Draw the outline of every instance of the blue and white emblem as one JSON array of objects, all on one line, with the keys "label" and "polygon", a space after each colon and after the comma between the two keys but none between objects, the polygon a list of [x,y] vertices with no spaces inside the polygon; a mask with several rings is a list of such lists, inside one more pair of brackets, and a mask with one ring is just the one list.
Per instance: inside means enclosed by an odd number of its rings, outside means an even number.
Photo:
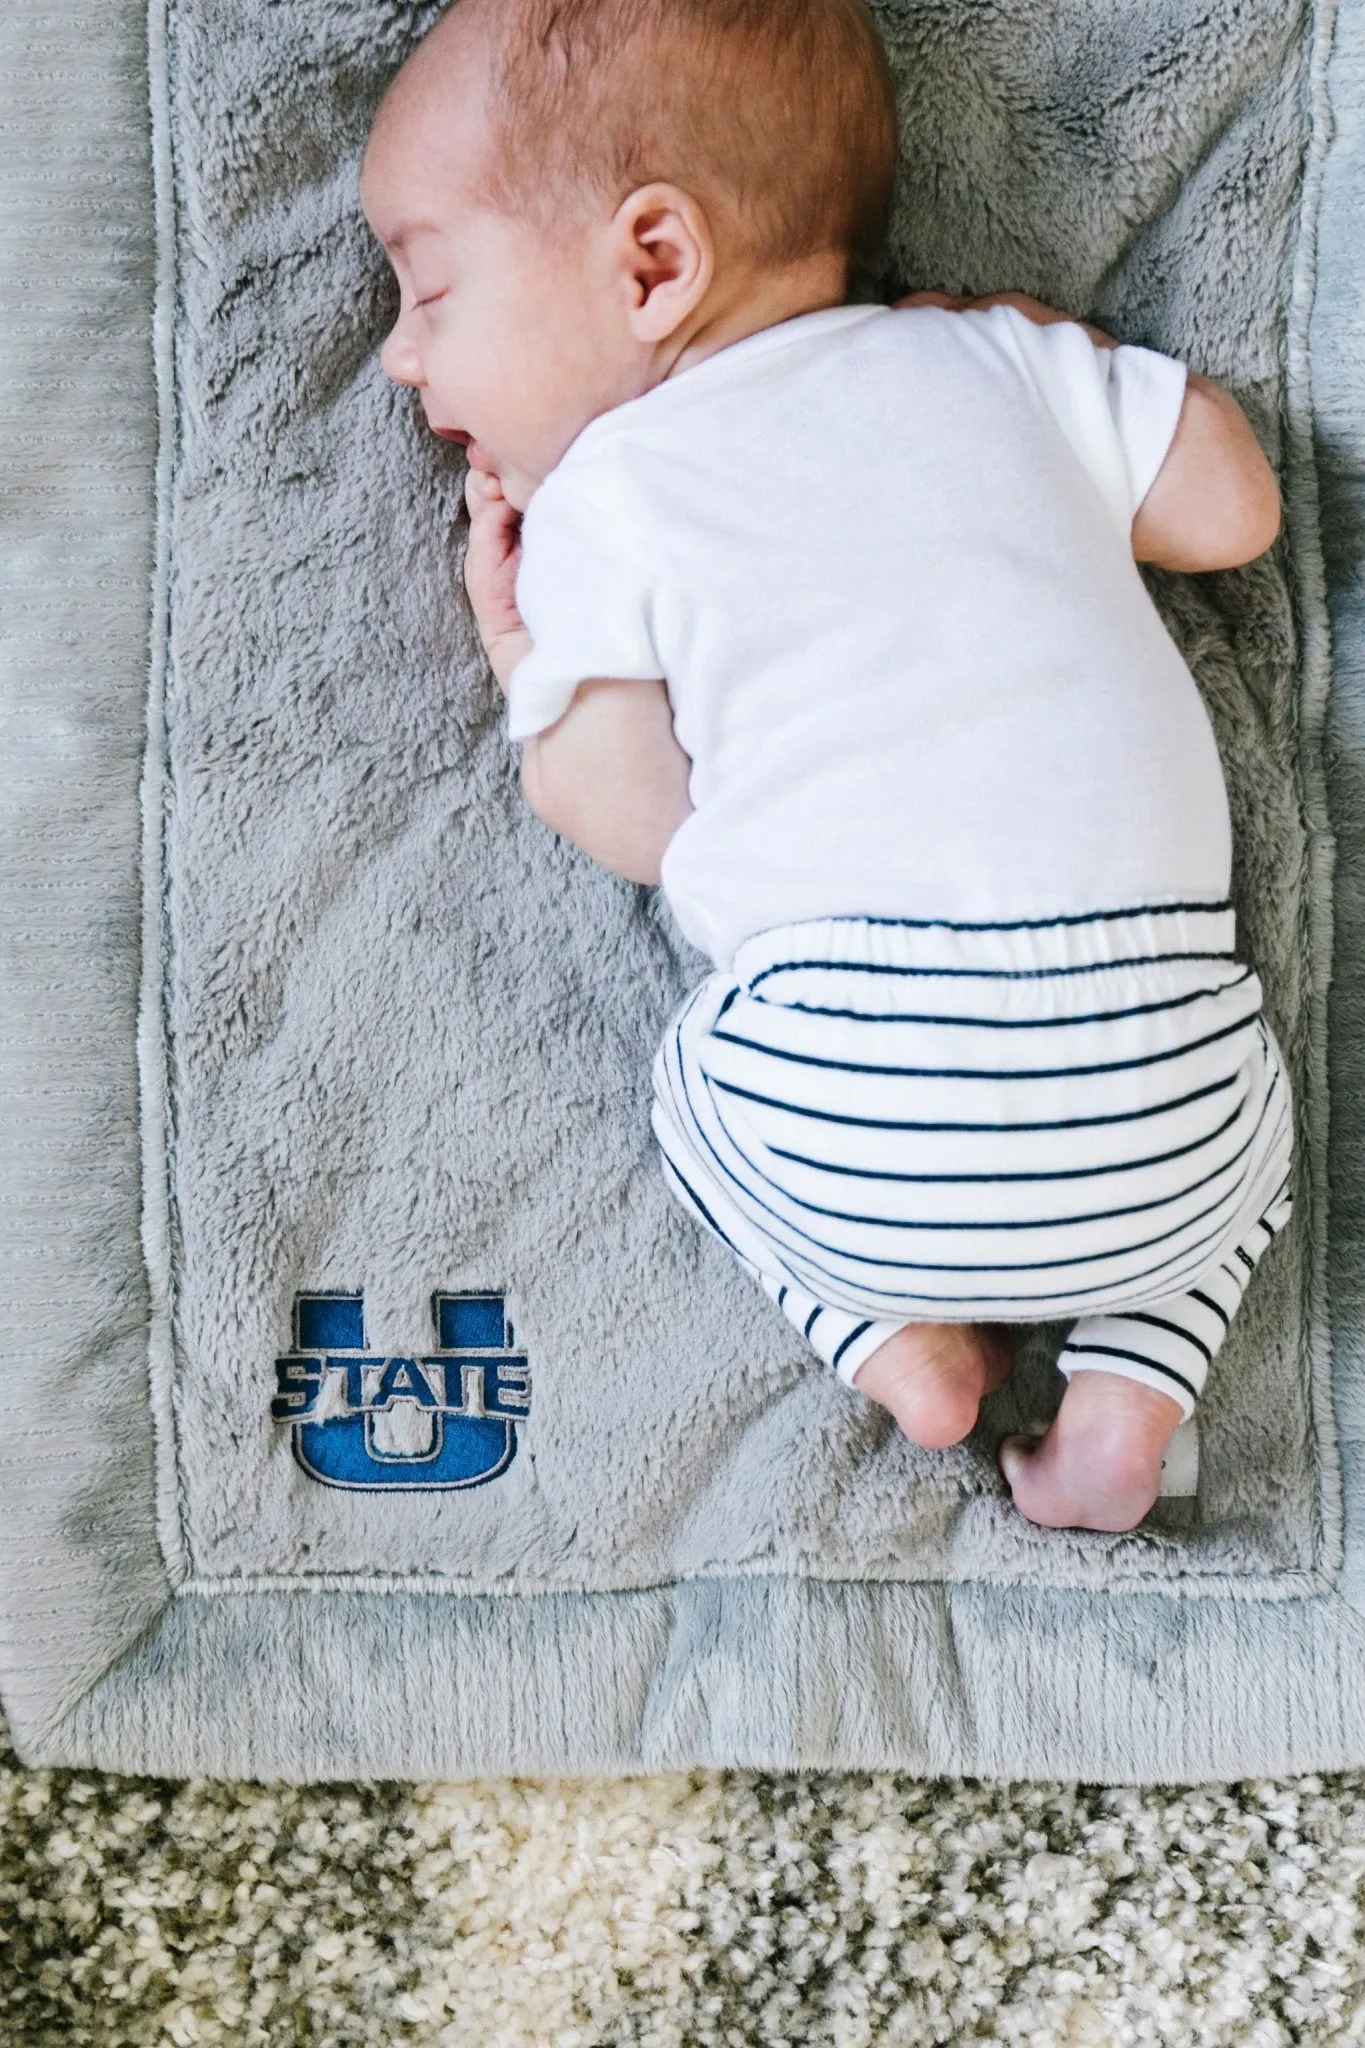
[{"label": "blue and white emblem", "polygon": [[530,1374],[526,1354],[514,1350],[502,1294],[438,1293],[431,1298],[436,1341],[433,1353],[409,1358],[369,1355],[365,1340],[362,1294],[318,1293],[298,1296],[294,1305],[294,1352],[276,1361],[277,1391],[271,1410],[274,1419],[291,1424],[293,1456],[304,1472],[324,1485],[351,1490],[446,1490],[483,1485],[507,1469],[516,1453],[515,1423],[530,1412]]}]

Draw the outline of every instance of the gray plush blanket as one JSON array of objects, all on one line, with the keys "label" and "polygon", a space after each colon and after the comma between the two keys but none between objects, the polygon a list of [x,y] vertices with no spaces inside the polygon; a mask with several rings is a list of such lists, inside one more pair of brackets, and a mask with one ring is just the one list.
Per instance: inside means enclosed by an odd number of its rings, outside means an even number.
[{"label": "gray plush blanket", "polygon": [[1203,1402],[1198,1502],[1120,1537],[1036,1529],[1012,1510],[993,1463],[999,1436],[1056,1406],[1062,1324],[1027,1331],[1016,1376],[965,1445],[929,1454],[830,1373],[664,1189],[648,1123],[649,1063],[665,1020],[709,964],[680,937],[660,896],[603,871],[529,815],[461,583],[463,461],[378,368],[394,290],[354,197],[359,151],[384,83],[438,11],[363,0],[175,0],[150,15],[151,179],[146,176],[138,15],[124,4],[53,30],[95,110],[97,176],[75,111],[18,90],[31,151],[66,179],[56,200],[35,169],[29,208],[45,234],[80,239],[108,283],[99,316],[74,287],[53,316],[81,368],[74,415],[42,399],[19,459],[67,495],[59,539],[12,525],[21,624],[6,853],[11,929],[41,934],[16,954],[9,1071],[28,1112],[10,1152],[15,1338],[3,1680],[26,1759],[289,1777],[761,1763],[1169,1779],[1365,1760],[1365,1637],[1355,1604],[1349,1414],[1359,1357],[1349,1222],[1358,1178],[1328,1177],[1354,1098],[1328,1060],[1334,910],[1327,625],[1311,427],[1310,348],[1318,190],[1329,155],[1327,0],[1147,0],[1098,14],[1088,0],[879,0],[874,9],[899,84],[903,163],[879,299],[921,286],[1024,290],[1189,361],[1235,390],[1283,475],[1290,517],[1275,552],[1243,571],[1150,584],[1207,698],[1231,793],[1239,947],[1260,974],[1299,1110],[1295,1219],[1256,1273]]}]

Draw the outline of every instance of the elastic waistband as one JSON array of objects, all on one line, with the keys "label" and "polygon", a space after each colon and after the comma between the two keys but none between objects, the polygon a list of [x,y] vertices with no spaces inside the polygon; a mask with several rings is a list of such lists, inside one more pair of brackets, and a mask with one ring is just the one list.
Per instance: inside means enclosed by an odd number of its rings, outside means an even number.
[{"label": "elastic waistband", "polygon": [[732,977],[750,990],[768,973],[803,965],[1020,977],[1182,958],[1235,958],[1235,910],[1228,900],[1221,903],[1182,903],[997,923],[840,916],[796,922],[754,934],[739,944],[732,961]]}]

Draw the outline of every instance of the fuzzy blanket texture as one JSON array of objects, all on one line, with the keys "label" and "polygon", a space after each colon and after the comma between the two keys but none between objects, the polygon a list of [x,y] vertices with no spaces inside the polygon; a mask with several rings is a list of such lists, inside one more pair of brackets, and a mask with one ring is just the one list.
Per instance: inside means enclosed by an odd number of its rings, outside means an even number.
[{"label": "fuzzy blanket texture", "polygon": [[[10,791],[3,878],[10,945],[11,1432],[0,1673],[26,1761],[296,1778],[763,1764],[1163,1779],[1348,1764],[1365,1758],[1365,1647],[1353,1456],[1360,1371],[1358,997],[1340,939],[1365,898],[1342,794],[1359,775],[1349,629],[1331,666],[1313,432],[1315,319],[1338,354],[1345,290],[1314,296],[1320,190],[1331,159],[1329,2],[1148,0],[1097,19],[1087,0],[874,5],[899,88],[903,160],[879,300],[910,288],[1023,289],[1188,360],[1237,392],[1286,483],[1286,538],[1247,570],[1150,584],[1209,704],[1232,799],[1239,948],[1259,971],[1299,1113],[1295,1219],[1255,1276],[1203,1403],[1197,1511],[1117,1537],[1037,1530],[1012,1511],[993,1464],[1000,1434],[1055,1406],[1061,1324],[1027,1331],[1017,1376],[964,1446],[926,1454],[820,1366],[762,1295],[666,1194],[648,1126],[649,1062],[665,1021],[708,963],[681,939],[660,896],[604,872],[529,815],[460,581],[463,463],[377,365],[395,292],[354,197],[360,148],[384,84],[439,11],[367,0],[174,0],[139,11],[14,12],[11,88],[30,146],[9,227],[8,274],[51,260],[59,282],[38,308],[10,294],[8,391],[29,408],[11,529]],[[40,381],[54,337],[74,367],[59,400]],[[81,287],[84,265],[103,279],[97,320]]]}]

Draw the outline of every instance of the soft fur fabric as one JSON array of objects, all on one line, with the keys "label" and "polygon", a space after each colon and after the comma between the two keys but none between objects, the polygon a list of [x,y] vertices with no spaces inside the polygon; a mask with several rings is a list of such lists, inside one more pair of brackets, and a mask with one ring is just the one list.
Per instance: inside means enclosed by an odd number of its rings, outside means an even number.
[{"label": "soft fur fabric", "polygon": [[[601,871],[528,814],[461,584],[463,456],[431,438],[375,360],[395,294],[354,198],[360,146],[384,83],[436,14],[364,1],[182,0],[152,25],[161,440],[159,555],[148,528],[150,270],[121,224],[151,214],[142,173],[134,16],[70,35],[105,153],[97,176],[66,165],[66,232],[105,202],[104,260],[133,278],[84,417],[124,421],[142,464],[95,444],[50,462],[73,507],[91,476],[125,488],[118,587],[153,592],[141,933],[133,784],[141,650],[127,623],[102,645],[96,559],[29,551],[88,636],[82,661],[31,599],[68,761],[40,751],[11,876],[19,920],[54,878],[92,883],[50,942],[66,981],[29,975],[18,1085],[59,1061],[64,1087],[43,1110],[44,1182],[17,1148],[16,1340],[30,1368],[16,1383],[6,1698],[27,1757],[294,1776],[765,1761],[1148,1776],[1345,1761],[1365,1752],[1360,1625],[1346,1603],[1327,1304],[1325,987],[1333,924],[1320,736],[1327,669],[1304,357],[1328,17],[1270,0],[1152,1],[1098,19],[1084,0],[875,7],[900,89],[904,157],[880,298],[918,286],[1026,290],[1191,361],[1237,391],[1287,481],[1287,539],[1246,571],[1151,584],[1209,702],[1232,796],[1240,948],[1259,970],[1300,1111],[1296,1217],[1254,1278],[1205,1399],[1199,1513],[1117,1538],[1035,1530],[1008,1506],[992,1461],[998,1435],[1056,1402],[1059,1325],[1030,1331],[1017,1379],[966,1446],[926,1455],[832,1376],[664,1190],[648,1126],[648,1064],[664,1020],[707,963],[682,942],[660,897]],[[363,1291],[371,1352],[429,1351],[433,1290],[501,1293],[533,1375],[531,1414],[506,1472],[466,1492],[339,1492],[306,1476],[269,1405],[299,1292]],[[74,263],[52,332],[100,353]],[[132,998],[140,958],[141,1192],[136,1206]],[[15,34],[31,64],[40,17],[21,14]],[[66,118],[43,103],[32,119],[49,143]],[[410,1718],[411,1698],[446,1700],[447,1716]]]},{"label": "soft fur fabric", "polygon": [[[1095,1585],[1305,1573],[1319,1561],[1301,1298],[1310,1204],[1266,1261],[1218,1365],[1205,1412],[1205,1492],[1196,1529],[1115,1539],[1038,1531],[1011,1509],[992,1452],[1019,1403],[1001,1399],[973,1441],[946,1453],[920,1453],[867,1400],[836,1385],[754,1286],[666,1195],[648,1127],[648,1061],[668,1015],[709,963],[674,935],[662,898],[596,867],[527,812],[461,586],[463,453],[432,440],[413,395],[388,383],[374,353],[394,306],[391,280],[354,199],[358,152],[380,90],[434,11],[185,5],[172,12],[180,266],[166,965],[175,1151],[177,1422],[185,1551],[194,1577],[435,1574],[460,1589],[606,1589],[742,1571]],[[878,16],[903,94],[904,160],[885,287],[1025,288],[1228,380],[1278,455],[1285,311],[1302,143],[1301,18],[1265,0],[1203,17],[1147,3],[1095,34],[1090,6],[1011,9],[881,7]],[[363,1290],[373,1351],[429,1350],[433,1289],[503,1290],[535,1387],[520,1454],[499,1480],[463,1493],[338,1493],[305,1477],[266,1411],[272,1359],[287,1348],[296,1291]],[[1232,791],[1240,946],[1258,967],[1300,1098],[1305,1094],[1304,834],[1294,759],[1293,626],[1282,552],[1239,575],[1153,581],[1209,699]],[[1053,1404],[1057,1329],[1035,1334],[1021,1387],[1031,1411]]]}]

